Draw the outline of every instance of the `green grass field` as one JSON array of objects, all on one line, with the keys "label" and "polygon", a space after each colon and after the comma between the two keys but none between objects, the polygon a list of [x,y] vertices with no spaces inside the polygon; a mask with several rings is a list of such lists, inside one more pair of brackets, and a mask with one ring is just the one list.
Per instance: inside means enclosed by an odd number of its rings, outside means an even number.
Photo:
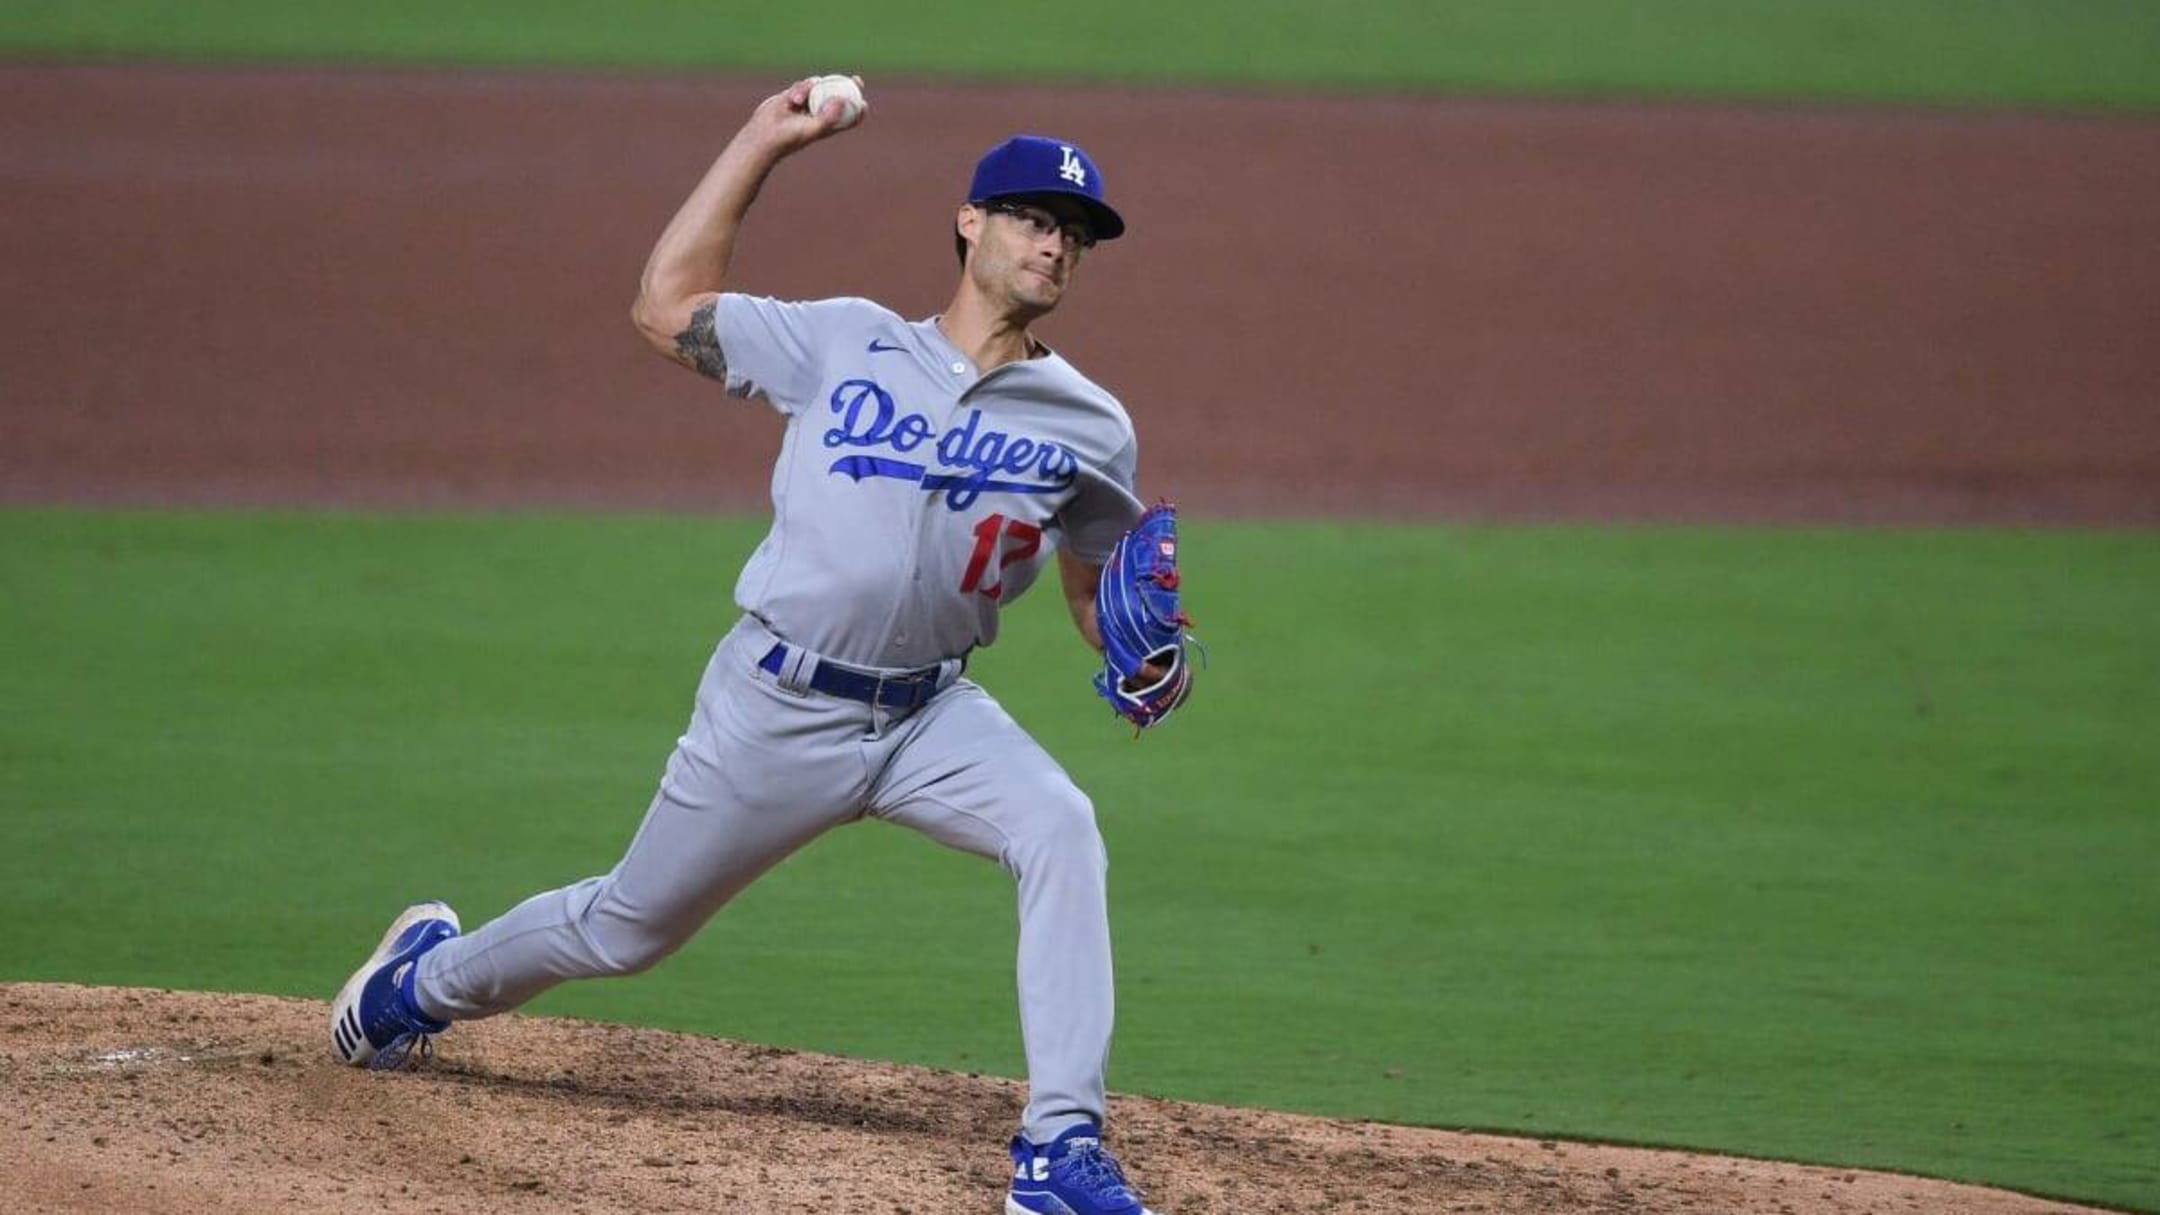
[{"label": "green grass field", "polygon": [[[1116,1089],[1399,1121],[1623,1139],[1916,1171],[2160,1210],[2160,647],[2160,539],[2148,535],[1236,524],[1202,520],[1188,527],[1188,568],[1215,662],[1184,719],[1134,744],[1086,689],[1087,660],[1052,595],[1027,601],[976,671],[1095,794],[1112,848],[1121,991]],[[326,995],[407,896],[449,896],[472,918],[612,864],[650,793],[760,523],[690,519],[12,511],[0,513],[0,628],[9,686],[0,728],[0,976]],[[558,990],[536,1009],[1017,1075],[1009,881],[993,867],[875,823],[841,830],[782,867],[654,975]]]},{"label": "green grass field", "polygon": [[695,0],[634,0],[605,6],[568,0],[465,0],[304,5],[272,0],[177,5],[168,0],[18,0],[0,9],[0,54],[577,64],[615,67],[726,68],[791,73],[840,68],[868,73],[1379,89],[1749,97],[2153,108],[2160,105],[2160,7],[2143,0],[1649,0],[1525,0],[1507,4],[1362,0],[1326,6],[1295,0],[1108,0],[1081,8],[1026,3],[991,6],[948,0],[902,6],[856,0],[810,5],[716,6]]},{"label": "green grass field", "polygon": [[[1620,1139],[1930,1173],[2160,1212],[2160,536],[2094,534],[1264,525],[1198,520],[1187,529],[1196,605],[1216,659],[1189,714],[1135,745],[1086,690],[1087,660],[1050,598],[1031,599],[975,670],[1095,794],[1113,853],[1121,1004],[1116,1089],[1406,1122]],[[327,996],[402,899],[441,894],[478,921],[528,893],[610,865],[637,821],[761,523],[681,519],[35,511],[0,510],[0,976]],[[351,3],[18,0],[0,8],[0,57],[560,65],[638,70],[859,71],[872,75],[1276,87],[2160,109],[2160,7],[2143,0],[1531,0],[1516,4],[1104,3],[1087,9],[960,4],[719,7],[680,0]],[[1009,884],[994,868],[871,824],[838,831],[758,885],[682,955],[649,977],[560,990],[535,1008],[956,1068],[1018,1074]]]}]

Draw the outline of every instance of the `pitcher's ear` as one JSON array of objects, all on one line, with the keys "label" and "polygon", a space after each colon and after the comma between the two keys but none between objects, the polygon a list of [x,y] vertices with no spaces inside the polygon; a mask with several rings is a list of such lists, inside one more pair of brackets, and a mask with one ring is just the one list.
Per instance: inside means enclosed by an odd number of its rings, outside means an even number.
[{"label": "pitcher's ear", "polygon": [[966,265],[969,247],[979,238],[983,216],[982,210],[970,203],[963,203],[956,213],[954,244],[957,260],[961,267]]}]

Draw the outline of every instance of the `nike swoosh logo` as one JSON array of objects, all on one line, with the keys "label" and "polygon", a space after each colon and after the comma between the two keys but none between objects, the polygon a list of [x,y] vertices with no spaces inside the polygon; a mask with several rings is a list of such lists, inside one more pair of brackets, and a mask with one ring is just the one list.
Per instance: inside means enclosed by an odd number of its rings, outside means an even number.
[{"label": "nike swoosh logo", "polygon": [[873,338],[869,343],[867,348],[868,352],[873,353],[900,351],[903,347],[896,345],[882,343],[880,339]]}]

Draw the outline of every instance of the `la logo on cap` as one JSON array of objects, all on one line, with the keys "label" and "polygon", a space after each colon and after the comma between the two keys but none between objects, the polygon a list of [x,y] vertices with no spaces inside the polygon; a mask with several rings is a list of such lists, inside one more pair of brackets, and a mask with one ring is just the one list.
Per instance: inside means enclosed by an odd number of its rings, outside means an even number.
[{"label": "la logo on cap", "polygon": [[972,203],[1029,195],[1068,195],[1085,211],[1093,236],[1099,240],[1115,239],[1125,232],[1125,222],[1103,198],[1104,183],[1099,168],[1078,143],[1047,136],[1015,135],[994,147],[977,163],[966,200]]}]

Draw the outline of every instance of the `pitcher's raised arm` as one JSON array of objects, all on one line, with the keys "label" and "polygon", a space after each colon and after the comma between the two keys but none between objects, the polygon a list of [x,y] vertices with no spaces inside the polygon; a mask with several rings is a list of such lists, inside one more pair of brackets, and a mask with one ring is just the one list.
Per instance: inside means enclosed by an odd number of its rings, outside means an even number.
[{"label": "pitcher's raised arm", "polygon": [[720,292],[725,289],[736,238],[747,213],[765,179],[779,161],[814,142],[854,126],[840,100],[827,101],[822,113],[812,113],[808,106],[813,78],[804,78],[760,103],[666,226],[644,267],[631,318],[644,338],[658,352],[710,378],[725,380],[725,363],[710,316]]}]

